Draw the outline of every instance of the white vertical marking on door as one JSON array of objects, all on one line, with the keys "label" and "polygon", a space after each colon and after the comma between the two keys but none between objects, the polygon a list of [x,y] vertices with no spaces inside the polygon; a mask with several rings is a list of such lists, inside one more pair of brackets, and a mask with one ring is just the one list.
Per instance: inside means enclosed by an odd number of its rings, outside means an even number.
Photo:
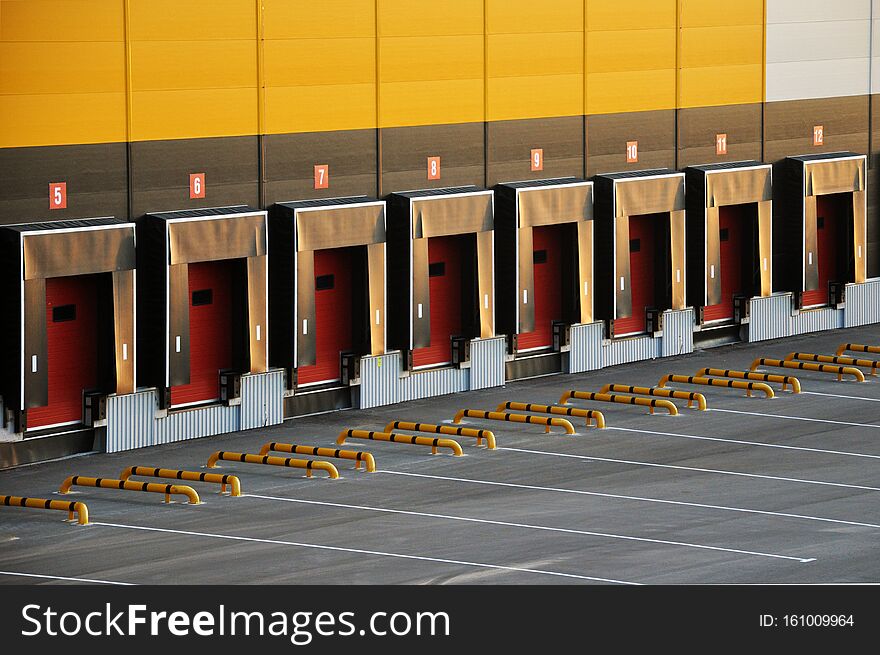
[{"label": "white vertical marking on door", "polygon": [[419,320],[423,318],[423,305],[422,303],[418,303],[417,310]]},{"label": "white vertical marking on door", "polygon": [[32,355],[32,373],[36,373],[38,369],[38,359],[37,355]]},{"label": "white vertical marking on door", "polygon": [[308,333],[308,319],[303,319],[302,324],[302,329],[303,335],[307,335]]},{"label": "white vertical marking on door", "polygon": [[528,304],[528,291],[527,289],[523,289],[523,304]]},{"label": "white vertical marking on door", "polygon": [[122,346],[122,357],[124,361],[128,359],[128,348],[127,343],[123,343]]},{"label": "white vertical marking on door", "polygon": [[181,338],[178,334],[175,338],[175,350],[176,354],[181,352]]}]

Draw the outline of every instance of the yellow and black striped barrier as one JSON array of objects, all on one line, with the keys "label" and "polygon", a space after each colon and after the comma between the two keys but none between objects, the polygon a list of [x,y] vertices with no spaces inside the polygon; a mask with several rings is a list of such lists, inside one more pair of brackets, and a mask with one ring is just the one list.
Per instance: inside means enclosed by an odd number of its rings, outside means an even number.
[{"label": "yellow and black striped barrier", "polygon": [[742,371],[725,369],[707,368],[699,369],[695,374],[697,376],[710,376],[732,378],[775,383],[781,383],[781,390],[785,390],[787,386],[791,386],[793,393],[801,393],[801,386],[799,381],[796,377],[772,374],[760,373],[749,371]]},{"label": "yellow and black striped barrier", "polygon": [[356,461],[355,468],[359,470],[363,462],[366,472],[374,472],[376,468],[375,459],[371,453],[364,451],[356,451],[308,446],[288,443],[270,442],[261,446],[260,455],[265,455],[271,452],[284,452],[294,454],[303,454],[341,459],[352,460]]},{"label": "yellow and black striped barrier", "polygon": [[844,352],[858,352],[880,354],[880,346],[867,345],[851,343],[846,343],[839,346],[836,352],[837,356],[843,355]]},{"label": "yellow and black striped barrier", "polygon": [[241,487],[239,478],[233,475],[170,469],[157,468],[141,466],[131,466],[121,472],[119,479],[128,480],[131,476],[148,477],[183,480],[193,482],[203,482],[221,485],[221,493],[226,491],[227,485],[231,486],[230,495],[236,497],[241,496]]},{"label": "yellow and black striped barrier", "polygon": [[707,402],[705,396],[697,392],[689,392],[677,390],[655,387],[632,386],[619,384],[606,384],[600,390],[601,393],[615,392],[637,395],[645,395],[687,400],[687,406],[691,408],[696,401],[698,409],[702,411],[707,409]]},{"label": "yellow and black striped barrier", "polygon": [[213,468],[219,460],[282,467],[305,469],[307,477],[312,477],[312,470],[322,470],[328,473],[330,479],[340,478],[338,471],[332,463],[318,460],[308,460],[296,458],[288,458],[244,453],[217,451],[210,456],[207,463],[208,468]]},{"label": "yellow and black striped barrier", "polygon": [[394,430],[398,430],[439,434],[443,434],[453,436],[471,437],[476,439],[476,445],[481,445],[483,439],[486,439],[487,449],[496,449],[496,441],[494,433],[490,430],[448,425],[440,425],[402,421],[392,421],[385,426],[384,431],[388,433]]},{"label": "yellow and black striped barrier", "polygon": [[408,435],[390,432],[383,432],[353,429],[341,431],[337,439],[337,444],[342,446],[348,438],[381,441],[426,446],[430,446],[432,454],[437,454],[437,448],[446,448],[451,449],[455,457],[464,454],[459,443],[451,439],[443,438],[434,438]]},{"label": "yellow and black striped barrier", "polygon": [[767,398],[774,398],[775,394],[770,386],[762,382],[743,381],[730,379],[721,379],[696,376],[690,376],[670,374],[661,378],[657,385],[662,388],[666,384],[670,382],[682,384],[690,384],[730,388],[741,389],[746,390],[746,395],[751,397],[752,391],[760,391],[764,393]]},{"label": "yellow and black striped barrier", "polygon": [[498,405],[496,411],[510,410],[562,415],[584,418],[586,427],[591,427],[592,421],[595,421],[596,427],[601,429],[606,427],[604,415],[598,410],[589,410],[581,408],[553,405],[547,405],[509,401]]},{"label": "yellow and black striped barrier", "polygon": [[67,494],[72,486],[113,489],[132,491],[164,494],[166,503],[170,502],[172,495],[182,495],[188,498],[189,504],[197,504],[201,502],[198,493],[191,486],[141,482],[126,480],[88,477],[82,476],[71,476],[66,478],[59,489],[60,493]]},{"label": "yellow and black striped barrier", "polygon": [[853,367],[823,364],[819,364],[810,362],[798,362],[767,358],[758,358],[753,361],[749,369],[753,371],[760,366],[794,369],[827,373],[836,374],[838,381],[842,381],[843,375],[852,375],[859,382],[865,382],[865,377],[861,370]]},{"label": "yellow and black striped barrier", "polygon": [[571,399],[587,400],[599,402],[603,402],[632,405],[649,407],[649,413],[654,414],[655,408],[661,408],[666,409],[671,416],[678,415],[678,409],[671,401],[658,398],[646,398],[635,396],[570,390],[563,393],[558,404],[564,405]]},{"label": "yellow and black striped barrier", "polygon": [[870,368],[870,375],[875,376],[877,368],[880,367],[880,361],[866,359],[854,358],[846,356],[834,356],[808,353],[795,352],[785,355],[784,361],[790,361],[797,360],[840,365],[851,366],[862,368]]},{"label": "yellow and black striped barrier", "polygon": [[457,412],[453,420],[454,423],[459,423],[464,417],[498,421],[533,424],[545,426],[545,433],[549,433],[551,426],[562,427],[567,434],[577,434],[571,423],[565,419],[550,417],[543,417],[495,411],[491,411],[468,409],[462,409]]},{"label": "yellow and black striped barrier", "polygon": [[89,522],[89,512],[85,503],[81,502],[74,502],[28,497],[22,497],[6,495],[0,495],[0,505],[14,507],[66,511],[68,512],[68,520],[73,520],[76,513],[79,525],[87,525]]}]

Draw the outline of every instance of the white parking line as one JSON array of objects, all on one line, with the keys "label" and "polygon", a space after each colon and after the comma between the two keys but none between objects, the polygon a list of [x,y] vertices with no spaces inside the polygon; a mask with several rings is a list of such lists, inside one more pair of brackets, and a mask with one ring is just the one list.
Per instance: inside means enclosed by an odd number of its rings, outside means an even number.
[{"label": "white parking line", "polygon": [[731,413],[736,414],[767,417],[773,418],[814,422],[859,427],[873,428],[878,429],[880,425],[824,419],[822,419],[774,414],[761,413],[757,412],[749,412],[736,410],[711,408],[704,411]]},{"label": "white parking line", "polygon": [[681,470],[705,473],[745,477],[770,480],[856,489],[868,491],[880,491],[880,487],[823,481],[733,471],[648,462],[561,453],[506,447],[498,447],[497,450],[556,457],[569,458],[592,461],[624,464],[628,465]]},{"label": "white parking line", "polygon": [[377,470],[377,473],[466,483],[560,493],[598,497],[688,507],[761,515],[846,525],[876,529],[880,529],[880,524],[876,524],[798,514],[710,504],[618,494],[532,485],[444,476],[399,471]]},{"label": "white parking line", "polygon": [[245,494],[241,496],[267,500],[333,507],[423,517],[535,530],[633,541],[726,552],[745,555],[791,560],[803,563],[815,561],[815,558],[802,558],[769,553],[652,538],[648,538],[592,531],[535,525],[496,520],[492,520],[432,513],[321,501],[298,499],[251,494]]},{"label": "white parking line", "polygon": [[89,583],[124,586],[136,586],[132,583],[73,577],[59,576],[8,571],[0,571],[0,575],[16,576],[45,579],[59,580],[83,583]]},{"label": "white parking line", "polygon": [[363,549],[270,539],[171,529],[100,522],[92,522],[91,525],[114,528],[185,535],[190,536],[237,541],[268,544],[376,556],[456,565],[479,568],[570,578],[590,581],[629,585],[637,585],[641,583],[553,571],[458,560],[435,557],[404,554]]},{"label": "white parking line", "polygon": [[840,398],[858,400],[863,401],[876,402],[880,402],[880,399],[856,396],[837,394],[825,393],[819,392],[803,391],[800,393],[804,394],[822,396]]},{"label": "white parking line", "polygon": [[712,441],[760,447],[810,452],[871,459],[880,459],[880,455],[876,455],[853,452],[778,444],[757,442],[727,438],[692,435],[659,431],[606,426],[606,430],[657,435],[678,438]]}]

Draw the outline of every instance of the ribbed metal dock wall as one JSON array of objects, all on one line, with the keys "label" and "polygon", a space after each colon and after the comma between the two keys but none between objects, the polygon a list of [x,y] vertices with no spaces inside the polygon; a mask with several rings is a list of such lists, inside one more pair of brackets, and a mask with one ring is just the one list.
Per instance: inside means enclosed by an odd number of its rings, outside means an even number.
[{"label": "ribbed metal dock wall", "polygon": [[399,402],[399,381],[402,369],[402,360],[400,351],[396,351],[378,356],[366,356],[361,359],[361,383],[359,387],[359,407],[367,408],[392,404]]},{"label": "ribbed metal dock wall", "polygon": [[843,327],[844,319],[844,311],[833,308],[825,308],[806,310],[802,310],[796,315],[791,317],[791,334],[795,335]]},{"label": "ribbed metal dock wall", "polygon": [[846,286],[846,305],[844,311],[844,327],[852,327],[880,322],[880,279],[875,278],[860,284],[851,283]]},{"label": "ribbed metal dock wall", "polygon": [[661,356],[666,357],[689,353],[693,352],[693,333],[695,322],[695,314],[693,308],[687,308],[683,310],[671,310],[664,312],[663,323],[663,331],[661,351]]},{"label": "ribbed metal dock wall", "polygon": [[570,350],[568,354],[568,364],[567,373],[577,373],[599,369],[603,364],[603,349],[604,325],[601,321],[592,323],[572,325],[570,333]]},{"label": "ribbed metal dock wall", "polygon": [[505,385],[505,366],[506,340],[503,336],[485,339],[474,339],[471,343],[470,389],[475,390]]},{"label": "ribbed metal dock wall", "polygon": [[661,339],[647,336],[614,340],[606,340],[603,344],[603,367],[612,366],[630,362],[654,359],[660,356],[661,348]]},{"label": "ribbed metal dock wall", "polygon": [[462,369],[452,368],[442,368],[438,369],[415,372],[399,380],[400,392],[399,400],[403,402],[418,399],[444,395],[469,390],[470,370],[466,368]]},{"label": "ribbed metal dock wall", "polygon": [[155,416],[158,409],[158,397],[154,389],[132,394],[108,396],[107,403],[106,452],[115,452],[155,445],[154,436],[154,428]]},{"label": "ribbed metal dock wall", "polygon": [[265,374],[242,376],[241,401],[241,424],[240,429],[244,430],[278,424],[283,421],[283,399],[285,388],[284,372],[280,369],[271,371]]},{"label": "ribbed metal dock wall", "polygon": [[750,314],[748,334],[748,341],[753,342],[791,336],[791,321],[792,299],[791,293],[786,292],[774,294],[768,297],[755,297],[750,300]]}]

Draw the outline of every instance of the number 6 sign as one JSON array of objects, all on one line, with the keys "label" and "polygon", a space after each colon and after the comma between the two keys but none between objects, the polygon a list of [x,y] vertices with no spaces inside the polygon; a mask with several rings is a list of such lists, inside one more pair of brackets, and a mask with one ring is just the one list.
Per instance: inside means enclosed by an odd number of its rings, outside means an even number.
[{"label": "number 6 sign", "polygon": [[196,173],[194,174],[190,174],[190,199],[201,199],[206,197],[205,184],[205,173]]}]

